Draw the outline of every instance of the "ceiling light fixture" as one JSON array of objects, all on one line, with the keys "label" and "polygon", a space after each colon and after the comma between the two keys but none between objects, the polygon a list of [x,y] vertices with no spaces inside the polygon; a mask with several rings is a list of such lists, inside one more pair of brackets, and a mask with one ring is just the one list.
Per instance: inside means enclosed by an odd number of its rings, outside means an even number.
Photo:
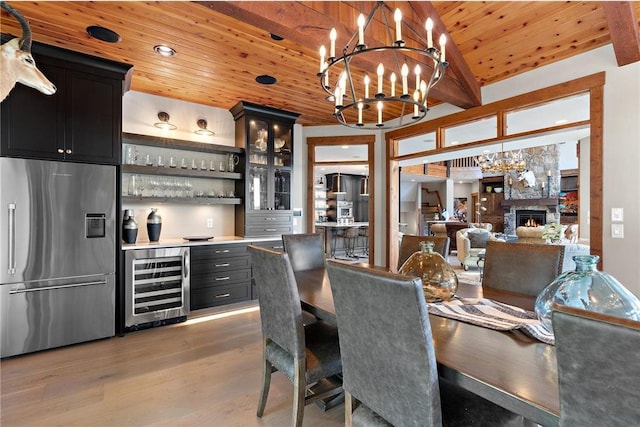
[{"label": "ceiling light fixture", "polygon": [[215,135],[215,133],[207,128],[208,122],[204,119],[198,119],[197,122],[198,129],[195,130],[194,133],[204,136],[211,136]]},{"label": "ceiling light fixture", "polygon": [[155,46],[154,46],[153,50],[160,55],[166,57],[172,57],[176,55],[176,50],[166,45],[157,45]]},{"label": "ceiling light fixture", "polygon": [[162,111],[158,113],[158,118],[160,121],[155,123],[154,126],[161,129],[166,130],[174,130],[178,127],[174,125],[169,122],[170,117],[168,113]]},{"label": "ceiling light fixture", "polygon": [[526,165],[522,151],[523,150],[504,152],[504,143],[501,143],[501,153],[486,153],[475,158],[476,162],[481,169],[483,173],[505,173],[514,171],[517,172],[521,172],[526,169]]},{"label": "ceiling light fixture", "polygon": [[[326,60],[327,51],[323,44],[320,48],[320,70],[318,74],[321,86],[335,103],[334,115],[339,123],[349,127],[364,129],[392,129],[415,123],[425,118],[428,110],[427,99],[430,89],[440,82],[444,76],[448,64],[445,59],[446,36],[442,34],[439,41],[440,49],[433,47],[433,22],[430,18],[426,21],[426,46],[413,47],[406,43],[424,40],[425,35],[417,32],[409,25],[402,21],[402,12],[397,8],[393,14],[396,30],[392,32],[387,14],[393,11],[383,1],[379,1],[366,19],[362,13],[358,18],[357,23],[358,28],[343,49],[341,56],[337,56],[335,45],[337,34],[335,28],[330,31],[330,49]],[[386,68],[381,62],[375,71],[377,78],[377,84],[366,74],[362,77],[355,76],[356,69],[373,71],[366,65],[378,62],[381,57],[389,58],[388,64],[392,64],[391,68]],[[386,44],[369,46],[365,44],[365,35],[369,42],[376,40],[377,33],[386,39]],[[409,60],[412,64],[414,76],[410,79],[415,82],[415,90],[409,82]],[[422,67],[428,75],[432,66],[432,71],[427,80],[421,79]],[[405,115],[411,114],[411,108],[413,112],[409,124],[403,121]],[[403,28],[408,41],[403,40]],[[335,75],[335,82],[329,82]]]}]

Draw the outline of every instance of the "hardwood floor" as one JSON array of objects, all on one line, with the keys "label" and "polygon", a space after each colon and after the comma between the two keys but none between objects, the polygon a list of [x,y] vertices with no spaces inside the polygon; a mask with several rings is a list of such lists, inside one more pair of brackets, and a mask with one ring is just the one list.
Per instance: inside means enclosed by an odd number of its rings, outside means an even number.
[{"label": "hardwood floor", "polygon": [[[276,373],[272,376],[271,388],[265,413],[262,419],[255,417],[261,381],[261,337],[259,312],[250,304],[251,311],[230,316],[210,319],[204,315],[219,315],[220,310],[196,311],[198,317],[185,323],[140,331],[117,337],[0,360],[1,386],[0,423],[3,427],[30,426],[212,426],[218,427],[291,426],[293,386],[282,374]],[[304,427],[344,426],[344,406],[340,405],[326,412],[313,405],[305,407]]]}]

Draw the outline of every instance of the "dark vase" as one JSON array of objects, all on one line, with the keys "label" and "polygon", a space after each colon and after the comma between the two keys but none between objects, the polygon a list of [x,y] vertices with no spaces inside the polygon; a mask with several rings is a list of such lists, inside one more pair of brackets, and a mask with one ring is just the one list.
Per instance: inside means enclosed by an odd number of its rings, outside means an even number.
[{"label": "dark vase", "polygon": [[161,218],[157,213],[157,208],[152,208],[150,213],[147,218],[147,228],[149,240],[151,242],[155,242],[159,241],[162,223]]},{"label": "dark vase", "polygon": [[133,210],[128,209],[124,212],[122,227],[122,237],[124,242],[130,244],[136,242],[138,231],[138,225],[134,217]]}]

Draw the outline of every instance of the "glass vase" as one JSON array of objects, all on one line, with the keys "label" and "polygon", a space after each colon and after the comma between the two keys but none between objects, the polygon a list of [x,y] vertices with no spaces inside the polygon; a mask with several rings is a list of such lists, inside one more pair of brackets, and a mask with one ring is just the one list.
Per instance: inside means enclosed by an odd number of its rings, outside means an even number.
[{"label": "glass vase", "polygon": [[640,320],[640,300],[613,277],[607,273],[596,270],[599,256],[592,255],[573,256],[576,267],[574,271],[569,271],[560,275],[539,294],[535,303],[535,312],[547,330],[552,331],[552,304],[557,304],[634,320]]},{"label": "glass vase", "polygon": [[399,269],[399,273],[411,276],[415,276],[422,279],[424,293],[427,302],[437,302],[450,300],[455,294],[458,288],[458,279],[454,270],[440,254],[433,251],[434,243],[430,241],[420,242],[420,251],[413,253]]}]

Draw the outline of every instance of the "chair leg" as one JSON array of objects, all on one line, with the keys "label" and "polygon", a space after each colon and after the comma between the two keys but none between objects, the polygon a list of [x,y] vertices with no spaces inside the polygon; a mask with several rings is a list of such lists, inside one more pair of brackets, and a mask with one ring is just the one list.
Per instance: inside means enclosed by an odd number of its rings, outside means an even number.
[{"label": "chair leg", "polygon": [[353,408],[353,399],[351,394],[345,391],[344,393],[345,397],[345,427],[352,427],[352,418]]},{"label": "chair leg", "polygon": [[302,425],[304,412],[306,392],[306,386],[305,373],[306,367],[304,361],[297,359],[294,362],[294,391],[293,414],[293,427],[301,427]]},{"label": "chair leg", "polygon": [[257,417],[262,417],[265,408],[270,386],[271,376],[273,368],[270,362],[265,358],[263,361],[263,381],[257,412]]}]

